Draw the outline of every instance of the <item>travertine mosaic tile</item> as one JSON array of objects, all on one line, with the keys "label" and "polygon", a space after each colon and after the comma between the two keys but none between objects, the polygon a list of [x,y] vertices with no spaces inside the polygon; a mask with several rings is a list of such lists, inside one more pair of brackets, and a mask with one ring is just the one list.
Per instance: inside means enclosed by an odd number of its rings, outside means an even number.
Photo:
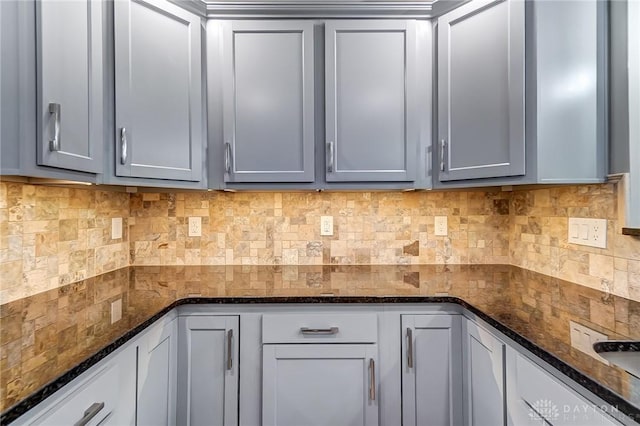
[{"label": "travertine mosaic tile", "polygon": [[[550,188],[514,192],[511,198],[511,221],[510,258],[511,264],[593,288],[610,292],[620,296],[640,300],[640,239],[622,235],[618,221],[617,198],[617,184],[590,185]],[[607,249],[602,249],[572,244],[568,244],[568,217],[607,218]]]},{"label": "travertine mosaic tile", "polygon": [[[52,289],[123,267],[128,265],[128,252],[129,246],[128,233],[129,195],[125,193],[109,192],[91,189],[76,189],[29,185],[17,183],[0,182],[0,304]],[[123,218],[123,238],[111,240],[111,220],[114,216]]]},{"label": "travertine mosaic tile", "polygon": [[[316,193],[188,193],[132,194],[130,212],[131,265],[253,265],[388,264],[425,264],[508,263],[509,213],[509,193],[496,192],[445,192],[423,193],[392,192]],[[434,237],[434,219],[436,215],[448,216],[449,236]],[[187,226],[189,216],[202,217],[202,237],[188,237]],[[320,218],[324,215],[334,216],[334,236],[320,236]]]}]

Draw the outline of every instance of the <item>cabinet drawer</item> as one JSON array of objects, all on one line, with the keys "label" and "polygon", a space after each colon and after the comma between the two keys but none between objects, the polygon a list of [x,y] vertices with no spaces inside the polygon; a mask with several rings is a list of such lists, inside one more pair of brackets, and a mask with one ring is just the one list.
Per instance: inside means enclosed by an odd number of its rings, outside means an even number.
[{"label": "cabinet drawer", "polygon": [[76,386],[60,400],[28,424],[33,425],[75,425],[79,424],[90,426],[101,424],[105,419],[111,415],[117,404],[120,374],[118,364],[109,364]]},{"label": "cabinet drawer", "polygon": [[279,314],[263,315],[262,323],[263,331],[263,343],[375,343],[377,339],[377,314],[312,314],[297,314]]}]

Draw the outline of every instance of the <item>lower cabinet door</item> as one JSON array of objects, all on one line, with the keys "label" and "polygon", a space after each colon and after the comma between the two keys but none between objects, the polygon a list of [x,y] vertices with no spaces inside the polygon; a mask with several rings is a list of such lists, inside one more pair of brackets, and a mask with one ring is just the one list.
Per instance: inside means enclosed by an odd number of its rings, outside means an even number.
[{"label": "lower cabinet door", "polygon": [[172,319],[165,322],[161,319],[159,324],[150,329],[140,340],[138,348],[138,365],[137,426],[155,426],[172,425],[176,423],[175,411],[176,399],[176,382],[177,326],[176,321]]},{"label": "lower cabinet door", "polygon": [[462,358],[461,315],[402,315],[403,340],[402,345],[402,414],[404,426],[457,426],[463,424],[462,401]]},{"label": "lower cabinet door", "polygon": [[346,344],[295,344],[291,345],[263,345],[263,426],[327,426],[359,426],[378,425],[377,356],[377,345],[373,344],[350,345]]},{"label": "lower cabinet door", "polygon": [[464,368],[464,398],[466,402],[467,424],[471,426],[485,426],[489,425],[496,426],[504,425],[506,416],[505,405],[505,344],[483,328],[472,321],[466,319],[463,342]]},{"label": "lower cabinet door", "polygon": [[238,424],[239,334],[239,316],[188,316],[179,318],[178,381],[177,410],[177,424],[188,426],[229,426]]}]

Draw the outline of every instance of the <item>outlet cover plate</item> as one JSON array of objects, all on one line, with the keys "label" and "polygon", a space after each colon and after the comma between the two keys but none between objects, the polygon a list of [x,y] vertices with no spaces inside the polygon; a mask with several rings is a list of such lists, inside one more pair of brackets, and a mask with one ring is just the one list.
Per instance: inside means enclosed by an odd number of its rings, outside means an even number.
[{"label": "outlet cover plate", "polygon": [[121,239],[123,235],[123,219],[118,217],[119,218],[112,218],[111,240],[112,239]]},{"label": "outlet cover plate", "polygon": [[117,299],[116,301],[112,302],[111,303],[111,324],[112,324],[118,321],[122,318],[122,299]]},{"label": "outlet cover plate", "polygon": [[333,217],[331,216],[321,216],[320,224],[320,235],[323,236],[332,236],[333,234]]},{"label": "outlet cover plate", "polygon": [[572,244],[576,244],[600,248],[606,248],[607,230],[607,220],[605,219],[577,218],[569,218],[568,227],[568,242]]},{"label": "outlet cover plate", "polygon": [[434,221],[435,228],[434,233],[435,236],[447,236],[448,234],[448,223],[447,216],[435,216]]},{"label": "outlet cover plate", "polygon": [[607,335],[605,335],[573,321],[569,321],[570,327],[571,346],[592,357],[608,365],[610,363],[593,350],[593,344],[598,341],[609,340]]},{"label": "outlet cover plate", "polygon": [[200,237],[202,234],[202,218],[200,217],[189,217],[188,220],[188,236],[191,237]]}]

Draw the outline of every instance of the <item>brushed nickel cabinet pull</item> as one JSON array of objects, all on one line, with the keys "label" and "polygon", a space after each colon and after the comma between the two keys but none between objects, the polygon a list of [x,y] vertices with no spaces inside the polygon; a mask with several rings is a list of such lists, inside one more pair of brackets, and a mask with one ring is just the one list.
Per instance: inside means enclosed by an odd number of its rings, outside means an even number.
[{"label": "brushed nickel cabinet pull", "polygon": [[231,370],[233,366],[233,330],[229,330],[227,333],[227,370]]},{"label": "brushed nickel cabinet pull", "polygon": [[445,152],[447,144],[445,139],[442,139],[440,145],[440,171],[445,171]]},{"label": "brushed nickel cabinet pull", "polygon": [[338,327],[322,328],[312,328],[302,327],[301,326],[300,331],[303,335],[334,335],[338,333],[339,332],[339,328]]},{"label": "brushed nickel cabinet pull", "polygon": [[60,123],[61,105],[58,103],[49,103],[49,112],[53,117],[54,125],[53,129],[53,133],[50,138],[49,143],[49,149],[52,153],[60,150]]},{"label": "brushed nickel cabinet pull", "polygon": [[334,143],[335,142],[331,141],[327,143],[328,153],[328,160],[327,171],[330,172],[334,172],[334,155],[335,157],[334,148]]},{"label": "brushed nickel cabinet pull", "polygon": [[375,361],[371,358],[370,357],[369,364],[370,383],[369,390],[369,398],[371,401],[375,401],[376,397],[375,384]]},{"label": "brushed nickel cabinet pull", "polygon": [[127,132],[125,127],[122,127],[121,130],[120,134],[121,150],[121,164],[124,165],[126,164],[128,155],[128,145]]},{"label": "brushed nickel cabinet pull", "polygon": [[407,364],[408,368],[413,368],[413,345],[412,330],[411,328],[407,328],[406,332],[407,342]]},{"label": "brushed nickel cabinet pull", "polygon": [[79,421],[74,424],[74,426],[83,426],[87,425],[90,421],[92,419],[104,408],[105,404],[104,402],[99,402],[101,403],[96,402],[91,405],[88,409],[84,411],[83,416]]},{"label": "brushed nickel cabinet pull", "polygon": [[228,141],[225,144],[225,172],[228,174],[232,173],[231,172],[231,145]]}]

